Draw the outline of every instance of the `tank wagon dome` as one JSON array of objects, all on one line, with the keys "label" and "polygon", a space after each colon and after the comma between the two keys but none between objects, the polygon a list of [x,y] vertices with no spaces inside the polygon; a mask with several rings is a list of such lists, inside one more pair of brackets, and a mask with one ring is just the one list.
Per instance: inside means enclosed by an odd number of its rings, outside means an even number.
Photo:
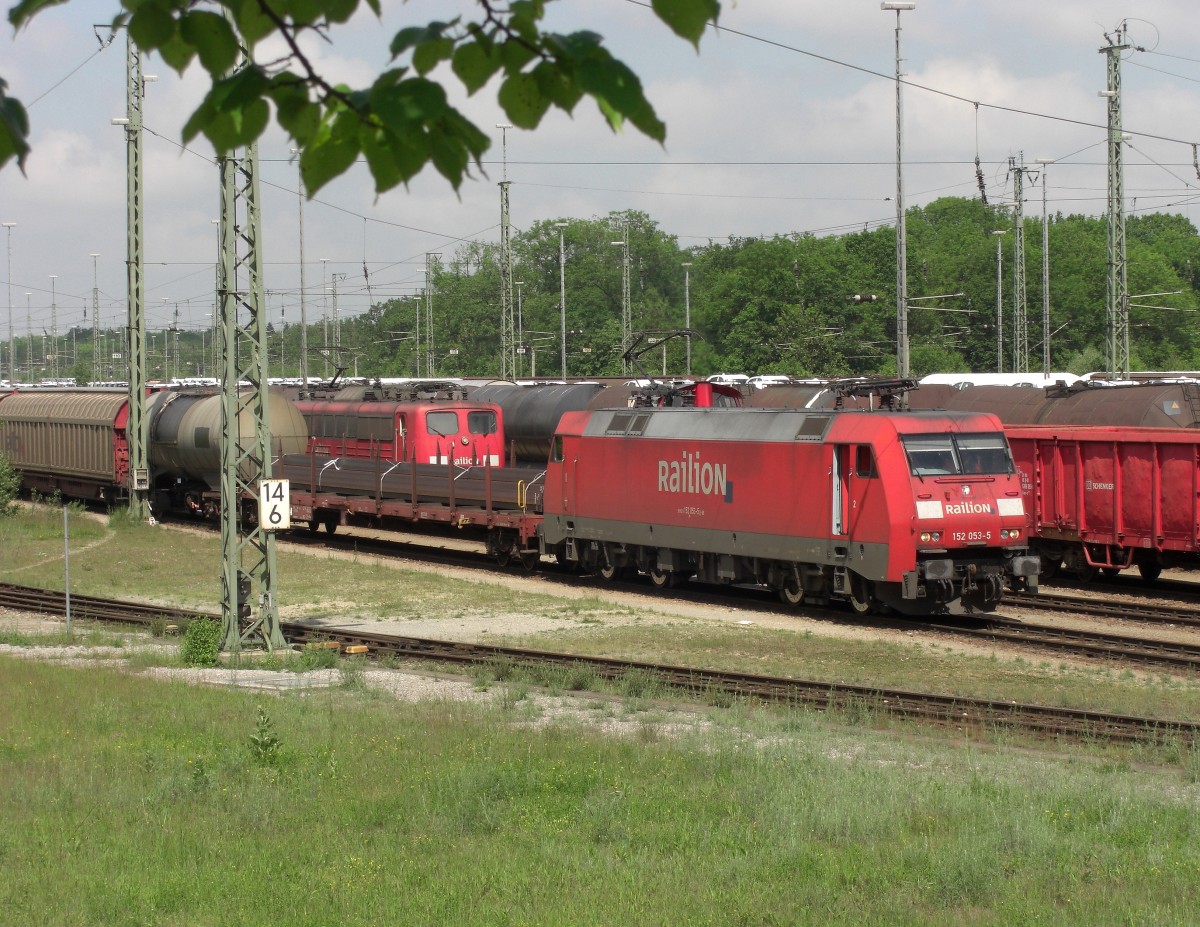
[{"label": "tank wagon dome", "polygon": [[[223,397],[219,392],[159,392],[147,398],[147,416],[150,434],[150,464],[154,471],[181,474],[204,483],[214,490],[221,486],[221,413]],[[305,453],[308,440],[307,424],[298,409],[278,389],[267,392],[267,413],[271,436],[271,456]],[[239,438],[244,445],[253,440],[255,428],[253,412],[247,408],[239,412],[237,426]],[[241,472],[242,478],[250,482],[258,477],[249,464],[245,464]]]}]

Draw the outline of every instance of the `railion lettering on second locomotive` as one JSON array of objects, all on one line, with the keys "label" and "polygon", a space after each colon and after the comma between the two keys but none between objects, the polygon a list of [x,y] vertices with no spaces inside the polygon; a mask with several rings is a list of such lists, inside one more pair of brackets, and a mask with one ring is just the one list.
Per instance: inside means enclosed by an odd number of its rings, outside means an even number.
[{"label": "railion lettering on second locomotive", "polygon": [[719,464],[703,461],[699,452],[682,451],[680,460],[658,460],[658,492],[710,495],[723,498],[727,501],[731,501],[733,487],[727,477],[727,464]]}]

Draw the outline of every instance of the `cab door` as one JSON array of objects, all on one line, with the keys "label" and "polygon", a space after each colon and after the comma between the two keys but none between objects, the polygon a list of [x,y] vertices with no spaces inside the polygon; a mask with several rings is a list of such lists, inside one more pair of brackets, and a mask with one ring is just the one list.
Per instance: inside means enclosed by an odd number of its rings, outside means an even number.
[{"label": "cab door", "polygon": [[877,469],[872,447],[868,445],[855,445],[848,448],[847,464],[852,461],[852,468],[847,477],[848,493],[846,523],[846,533],[852,536],[857,536],[860,522],[864,517],[869,494],[877,483]]},{"label": "cab door", "polygon": [[849,445],[835,445],[833,449],[831,473],[831,535],[836,538],[846,536],[848,532],[847,511],[850,493],[849,480]]}]

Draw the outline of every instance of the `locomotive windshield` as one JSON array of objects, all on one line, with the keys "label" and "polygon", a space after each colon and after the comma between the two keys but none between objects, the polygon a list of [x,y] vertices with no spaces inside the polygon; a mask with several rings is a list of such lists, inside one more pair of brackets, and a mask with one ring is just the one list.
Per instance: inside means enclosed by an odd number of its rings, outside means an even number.
[{"label": "locomotive windshield", "polygon": [[492,411],[469,411],[467,414],[468,430],[473,435],[486,435],[498,433],[497,415]]},{"label": "locomotive windshield", "polygon": [[427,413],[426,420],[427,431],[432,435],[441,436],[456,436],[459,431],[459,421],[457,413],[453,411],[436,411]]},{"label": "locomotive windshield", "polygon": [[965,474],[1008,474],[1012,472],[1012,461],[1005,437],[997,433],[976,434],[927,434],[901,436],[908,456],[912,476],[935,476]]}]

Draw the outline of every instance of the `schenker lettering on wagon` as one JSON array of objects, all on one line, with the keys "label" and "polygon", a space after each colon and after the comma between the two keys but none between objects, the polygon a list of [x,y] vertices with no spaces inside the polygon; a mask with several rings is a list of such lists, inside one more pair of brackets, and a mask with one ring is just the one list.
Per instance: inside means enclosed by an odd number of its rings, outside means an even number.
[{"label": "schenker lettering on wagon", "polygon": [[727,501],[731,501],[733,485],[727,479],[727,464],[719,464],[703,461],[699,452],[682,451],[680,460],[658,460],[658,492],[708,495],[722,497]]}]

